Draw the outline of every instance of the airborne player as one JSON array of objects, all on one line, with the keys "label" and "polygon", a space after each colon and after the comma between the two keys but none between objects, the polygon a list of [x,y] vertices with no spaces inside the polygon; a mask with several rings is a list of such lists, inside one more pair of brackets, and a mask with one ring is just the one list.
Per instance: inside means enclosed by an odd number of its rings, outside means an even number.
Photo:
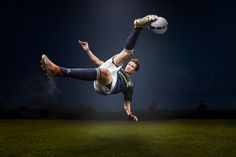
[{"label": "airborne player", "polygon": [[138,59],[131,59],[123,70],[123,63],[127,61],[134,53],[134,48],[139,35],[143,28],[150,26],[150,24],[158,19],[158,15],[148,15],[144,17],[134,20],[134,29],[130,35],[127,39],[125,43],[124,49],[119,53],[113,56],[105,62],[100,59],[96,56],[94,54],[89,48],[89,44],[83,41],[79,41],[83,49],[87,54],[89,58],[93,61],[97,68],[66,68],[58,66],[51,61],[49,59],[46,55],[42,55],[41,61],[43,70],[46,72],[49,77],[70,77],[82,80],[89,81],[94,81],[94,88],[97,93],[105,95],[116,94],[122,92],[124,95],[124,108],[127,114],[129,119],[135,122],[138,122],[138,118],[131,112],[131,105],[133,93],[133,84],[130,77],[137,71],[139,70],[140,64]]}]

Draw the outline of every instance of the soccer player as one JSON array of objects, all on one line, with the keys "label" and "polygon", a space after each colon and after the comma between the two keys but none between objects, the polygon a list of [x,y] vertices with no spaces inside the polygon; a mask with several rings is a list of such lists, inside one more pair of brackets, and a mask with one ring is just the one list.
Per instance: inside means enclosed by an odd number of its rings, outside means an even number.
[{"label": "soccer player", "polygon": [[139,69],[140,64],[138,59],[131,59],[123,70],[123,63],[127,61],[133,55],[136,42],[140,33],[144,27],[149,26],[152,22],[157,20],[158,16],[156,15],[148,15],[144,17],[134,20],[134,28],[132,32],[127,39],[125,43],[124,49],[119,53],[115,55],[105,62],[96,57],[93,52],[89,48],[89,44],[83,41],[79,41],[83,49],[87,54],[89,58],[93,61],[97,68],[66,68],[58,66],[51,61],[50,62],[49,58],[45,55],[43,53],[41,61],[42,65],[41,66],[46,73],[50,77],[69,77],[87,81],[94,81],[94,88],[97,93],[105,95],[112,94],[116,94],[122,92],[124,95],[124,108],[127,114],[129,119],[135,122],[138,122],[138,118],[131,112],[131,106],[133,91],[133,84],[130,77]]}]

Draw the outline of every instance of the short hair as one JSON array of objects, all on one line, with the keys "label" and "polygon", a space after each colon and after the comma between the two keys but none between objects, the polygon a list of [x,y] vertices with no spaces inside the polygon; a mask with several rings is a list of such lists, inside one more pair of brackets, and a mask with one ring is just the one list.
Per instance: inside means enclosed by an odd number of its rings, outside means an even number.
[{"label": "short hair", "polygon": [[140,61],[139,60],[135,58],[136,59],[131,59],[130,61],[134,62],[136,65],[135,71],[138,71],[140,67]]}]

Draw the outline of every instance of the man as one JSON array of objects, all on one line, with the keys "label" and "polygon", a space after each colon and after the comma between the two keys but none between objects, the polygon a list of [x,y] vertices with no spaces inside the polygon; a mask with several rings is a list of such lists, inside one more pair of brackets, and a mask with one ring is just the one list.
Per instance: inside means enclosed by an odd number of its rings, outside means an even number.
[{"label": "man", "polygon": [[135,122],[138,122],[138,118],[132,114],[131,109],[131,104],[133,92],[133,84],[130,78],[135,72],[139,70],[140,63],[139,63],[138,59],[131,59],[126,66],[124,70],[122,67],[123,63],[127,61],[133,54],[135,45],[139,35],[143,28],[149,26],[152,22],[157,20],[158,16],[156,15],[146,15],[148,16],[134,20],[134,29],[126,41],[124,49],[119,53],[115,55],[111,58],[105,62],[104,62],[94,55],[92,51],[90,50],[87,42],[79,41],[83,49],[87,54],[89,58],[93,61],[97,68],[80,68],[72,69],[60,67],[56,65],[51,61],[49,59],[46,55],[42,55],[41,66],[46,73],[50,77],[70,77],[82,80],[89,81],[94,81],[94,88],[97,93],[106,95],[111,94],[115,94],[123,92],[124,96],[124,108],[127,114],[129,119]]}]

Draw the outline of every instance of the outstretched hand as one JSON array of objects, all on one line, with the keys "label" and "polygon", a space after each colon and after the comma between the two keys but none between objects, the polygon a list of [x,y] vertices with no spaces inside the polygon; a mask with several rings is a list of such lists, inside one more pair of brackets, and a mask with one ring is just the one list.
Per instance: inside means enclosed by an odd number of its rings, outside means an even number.
[{"label": "outstretched hand", "polygon": [[131,121],[138,122],[138,118],[134,115],[132,113],[128,115],[128,117]]},{"label": "outstretched hand", "polygon": [[89,51],[89,46],[88,42],[85,42],[80,40],[77,42],[79,42],[84,51],[87,51],[85,52]]}]

